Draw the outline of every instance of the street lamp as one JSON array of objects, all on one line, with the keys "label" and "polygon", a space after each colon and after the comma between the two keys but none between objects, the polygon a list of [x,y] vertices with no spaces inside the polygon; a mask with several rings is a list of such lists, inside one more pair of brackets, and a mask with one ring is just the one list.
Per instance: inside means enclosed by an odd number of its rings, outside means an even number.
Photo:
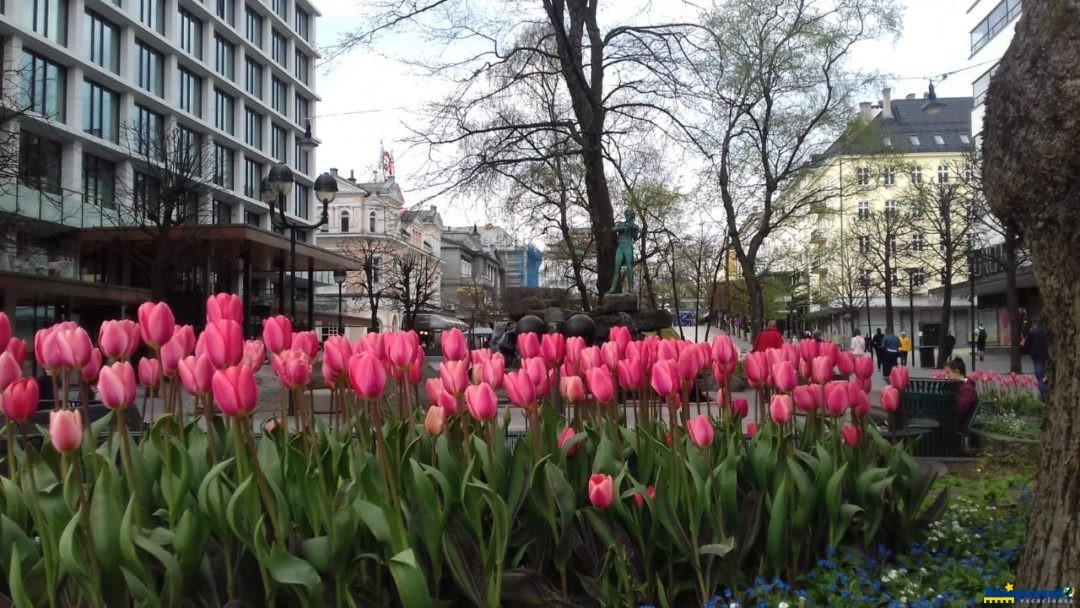
[{"label": "street lamp", "polygon": [[343,293],[342,295],[343,283],[345,282],[347,274],[345,270],[341,268],[339,268],[334,271],[334,280],[338,286],[338,335],[343,335],[343,315],[342,311]]},{"label": "street lamp", "polygon": [[860,277],[860,284],[864,291],[865,303],[867,319],[867,336],[869,337],[872,331],[870,305],[869,295],[870,281],[869,277],[864,275],[865,276]]},{"label": "street lamp", "polygon": [[976,365],[976,319],[975,321],[976,311],[975,276],[975,265],[976,253],[970,242],[968,245],[969,277],[970,327],[971,328],[969,336],[970,340],[971,356],[971,370],[974,370]]},{"label": "street lamp", "polygon": [[914,288],[914,278],[920,269],[913,267],[906,269],[909,279],[909,313],[911,328],[911,339],[914,341],[917,335],[916,332],[916,325],[915,321],[913,300]]}]

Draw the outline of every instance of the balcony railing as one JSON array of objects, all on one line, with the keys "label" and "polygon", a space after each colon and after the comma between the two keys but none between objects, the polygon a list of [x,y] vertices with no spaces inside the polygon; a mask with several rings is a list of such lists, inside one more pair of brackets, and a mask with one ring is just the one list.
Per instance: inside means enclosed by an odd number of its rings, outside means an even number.
[{"label": "balcony railing", "polygon": [[119,224],[116,212],[85,201],[82,193],[66,191],[56,194],[32,188],[18,182],[0,184],[0,212],[7,212],[30,219],[64,225],[74,228],[107,227],[114,227]]}]

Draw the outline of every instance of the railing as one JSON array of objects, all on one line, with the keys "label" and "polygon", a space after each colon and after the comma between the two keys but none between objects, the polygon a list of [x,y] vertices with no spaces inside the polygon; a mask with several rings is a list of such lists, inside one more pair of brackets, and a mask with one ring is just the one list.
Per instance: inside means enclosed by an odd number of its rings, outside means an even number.
[{"label": "railing", "polygon": [[85,202],[82,193],[67,191],[62,191],[58,194],[35,189],[18,182],[12,183],[0,184],[0,211],[12,213],[30,219],[58,224],[75,228],[106,227],[116,227],[119,223],[116,212],[108,209],[103,210],[100,206]]}]

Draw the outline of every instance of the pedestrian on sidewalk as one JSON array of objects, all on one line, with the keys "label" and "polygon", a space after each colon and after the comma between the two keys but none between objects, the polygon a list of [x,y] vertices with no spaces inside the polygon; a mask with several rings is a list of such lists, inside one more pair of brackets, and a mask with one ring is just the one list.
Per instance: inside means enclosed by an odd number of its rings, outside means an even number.
[{"label": "pedestrian on sidewalk", "polygon": [[908,365],[908,356],[912,349],[912,343],[911,338],[907,336],[906,331],[902,330],[900,335],[899,358],[900,364],[905,366]]},{"label": "pedestrian on sidewalk", "polygon": [[892,326],[887,326],[885,335],[882,340],[881,352],[883,377],[888,381],[892,368],[896,366],[899,353],[900,341],[898,337],[894,335]]},{"label": "pedestrian on sidewalk", "polygon": [[882,341],[884,337],[881,328],[877,328],[876,332],[872,338],[872,343],[874,355],[877,359],[877,365],[878,369],[882,369]]},{"label": "pedestrian on sidewalk", "polygon": [[768,327],[763,331],[758,334],[754,341],[753,352],[763,352],[770,348],[781,349],[783,345],[784,341],[783,337],[777,326],[776,321],[770,321]]},{"label": "pedestrian on sidewalk", "polygon": [[1027,334],[1025,342],[1027,351],[1033,362],[1034,372],[1037,381],[1040,397],[1045,403],[1046,395],[1046,378],[1049,355],[1048,350],[1048,339],[1040,320],[1035,318]]},{"label": "pedestrian on sidewalk", "polygon": [[943,339],[938,367],[943,369],[948,362],[952,359],[952,354],[956,343],[956,339],[949,330],[946,330],[946,334]]},{"label": "pedestrian on sidewalk", "polygon": [[853,356],[864,356],[866,353],[866,343],[864,338],[862,337],[859,329],[854,329],[852,337],[850,341],[850,350]]},{"label": "pedestrian on sidewalk", "polygon": [[987,338],[987,332],[984,326],[980,323],[978,326],[977,341],[977,348],[980,362],[984,360]]}]

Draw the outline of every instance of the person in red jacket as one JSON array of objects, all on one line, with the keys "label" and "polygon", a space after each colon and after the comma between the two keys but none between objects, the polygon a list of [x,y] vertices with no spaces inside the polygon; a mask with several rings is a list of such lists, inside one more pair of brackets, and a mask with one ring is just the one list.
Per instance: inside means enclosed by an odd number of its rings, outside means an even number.
[{"label": "person in red jacket", "polygon": [[753,349],[754,352],[762,352],[770,348],[781,349],[784,342],[783,336],[777,327],[775,321],[771,321],[766,329],[757,335],[754,342]]}]

